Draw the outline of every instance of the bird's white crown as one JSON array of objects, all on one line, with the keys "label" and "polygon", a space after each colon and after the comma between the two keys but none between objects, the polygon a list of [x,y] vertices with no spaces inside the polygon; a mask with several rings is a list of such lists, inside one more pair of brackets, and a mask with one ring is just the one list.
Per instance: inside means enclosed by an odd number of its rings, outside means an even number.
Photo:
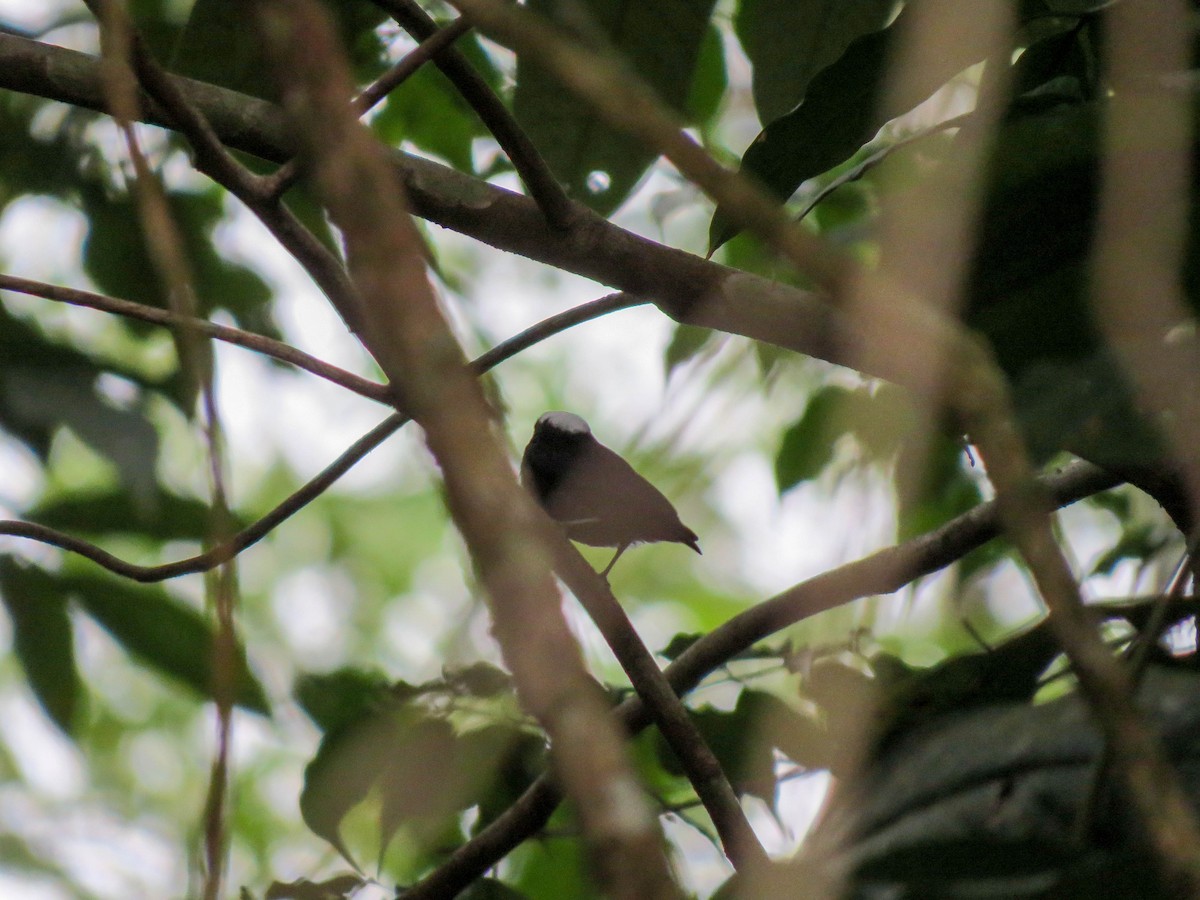
[{"label": "bird's white crown", "polygon": [[562,411],[551,411],[543,414],[537,421],[538,426],[546,425],[560,431],[577,434],[590,434],[590,428],[587,422],[581,417],[573,413]]}]

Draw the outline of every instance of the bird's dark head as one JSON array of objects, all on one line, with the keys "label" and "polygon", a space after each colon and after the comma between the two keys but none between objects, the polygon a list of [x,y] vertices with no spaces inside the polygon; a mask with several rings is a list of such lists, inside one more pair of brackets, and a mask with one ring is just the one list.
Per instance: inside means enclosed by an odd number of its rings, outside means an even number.
[{"label": "bird's dark head", "polygon": [[533,435],[524,452],[522,467],[532,479],[532,485],[539,497],[545,498],[563,482],[586,446],[595,441],[587,422],[579,416],[565,411],[550,411],[540,416],[535,425]]}]

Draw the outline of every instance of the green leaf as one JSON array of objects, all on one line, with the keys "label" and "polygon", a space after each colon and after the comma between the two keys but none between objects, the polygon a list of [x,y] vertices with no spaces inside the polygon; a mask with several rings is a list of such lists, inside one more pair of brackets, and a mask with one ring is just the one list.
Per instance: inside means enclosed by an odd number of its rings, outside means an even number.
[{"label": "green leaf", "polygon": [[319,728],[326,733],[336,731],[365,716],[390,696],[388,681],[382,673],[355,668],[346,667],[327,674],[305,674],[297,679],[292,691],[300,706]]},{"label": "green leaf", "polygon": [[785,433],[775,460],[776,487],[781,495],[800,483],[817,477],[832,458],[836,441],[845,431],[845,421],[838,416],[839,409],[851,392],[843,387],[833,385],[820,388],[811,396],[803,414]]},{"label": "green leaf", "polygon": [[[773,808],[776,790],[775,749],[779,749],[799,764],[816,768],[827,767],[828,750],[825,739],[815,722],[806,718],[775,696],[762,691],[743,690],[733,711],[723,711],[707,708],[692,712],[691,716],[736,791],[758,797]],[[663,767],[672,774],[682,777],[683,771],[675,754],[660,735],[659,752]]]},{"label": "green leaf", "polygon": [[[188,686],[202,697],[213,699],[215,684],[214,664],[215,634],[207,619],[195,610],[173,599],[160,588],[131,584],[106,575],[78,575],[56,579],[64,594],[73,596],[84,610],[112,635],[123,648],[142,663]],[[238,648],[234,662],[235,705],[265,715],[271,714],[263,688],[248,668],[243,650]]]},{"label": "green leaf", "polygon": [[1160,526],[1151,524],[1128,527],[1121,535],[1115,545],[1101,555],[1092,566],[1091,574],[1110,575],[1122,561],[1133,560],[1143,565],[1156,557],[1177,540],[1177,535],[1167,532]]},{"label": "green leaf", "polygon": [[935,529],[982,502],[979,486],[964,467],[966,453],[962,442],[940,434],[926,441],[907,442],[899,454],[895,474],[898,540],[903,541]]},{"label": "green leaf", "polygon": [[264,99],[273,100],[276,94],[274,81],[269,72],[253,16],[253,8],[240,0],[196,0],[175,49],[170,67],[176,74],[213,84]]},{"label": "green leaf", "polygon": [[[516,90],[513,101],[515,115],[569,194],[606,216],[615,210],[634,188],[656,156],[636,140],[608,127],[585,105],[564,89],[559,80],[522,56],[518,58]],[[603,0],[532,0],[528,7],[581,34],[585,41],[614,49],[630,67],[669,106],[685,115],[715,0],[669,0],[657,3],[614,3]]]},{"label": "green leaf", "polygon": [[[992,157],[989,188],[981,222],[979,246],[968,281],[966,323],[988,336],[999,364],[1013,383],[1013,401],[1035,460],[1039,462],[1066,448],[1102,465],[1154,465],[1163,458],[1162,439],[1139,412],[1122,367],[1100,339],[1089,298],[1090,251],[1098,203],[1100,130],[1106,106],[1101,103],[1074,104],[1029,110],[1018,107],[1003,124]],[[1200,291],[1200,234],[1192,224],[1183,276],[1189,299],[1195,308]],[[1145,135],[1145,144],[1121,148],[1145,166],[1158,165],[1153,135]]]},{"label": "green leaf", "polygon": [[[372,120],[372,127],[387,144],[397,146],[406,141],[423,151],[441,158],[460,171],[474,174],[473,141],[489,135],[488,130],[449,79],[433,65],[426,65],[391,93]],[[467,35],[456,41],[455,48],[466,56],[475,71],[493,88],[498,88],[502,80],[493,63],[475,35]]]},{"label": "green leaf", "polygon": [[939,715],[960,713],[969,708],[1031,700],[1039,688],[1041,676],[1060,653],[1057,642],[1044,622],[988,651],[955,656],[931,668],[911,668],[896,658],[885,656],[872,660],[883,696],[877,715],[889,740]]},{"label": "green leaf", "polygon": [[458,895],[458,900],[528,900],[528,895],[509,886],[503,882],[493,878],[484,878],[473,881],[465,891]]},{"label": "green leaf", "polygon": [[704,130],[712,123],[720,107],[728,85],[727,70],[723,43],[720,30],[714,25],[710,24],[702,41],[690,92],[686,104],[686,109],[689,120],[695,122]]},{"label": "green leaf", "polygon": [[0,426],[26,444],[36,455],[45,460],[57,429],[68,426],[82,441],[115,464],[123,482],[140,496],[151,496],[155,490],[154,477],[158,451],[158,435],[138,406],[128,409],[118,408],[96,391],[99,377],[109,372],[145,385],[151,384],[123,365],[98,360],[69,346],[49,340],[37,330],[10,315],[0,305]]},{"label": "green leaf", "polygon": [[[170,68],[177,74],[269,100],[276,98],[275,80],[267,63],[251,6],[239,0],[195,0],[187,22],[174,49]],[[335,0],[325,0],[324,4],[333,17],[357,79],[360,83],[377,75],[384,67],[383,45],[375,30],[385,16],[383,12],[366,3],[346,3]]]},{"label": "green leaf", "polygon": [[[945,53],[920,68],[919,77],[905,80],[903,94],[889,95],[890,105],[885,108],[882,102],[887,84],[888,58],[894,40],[909,17],[907,9],[888,28],[865,35],[852,42],[841,57],[812,78],[802,103],[790,112],[770,122],[743,155],[741,171],[758,182],[781,202],[786,201],[803,182],[844,162],[868,142],[889,119],[916,106],[956,74],[982,58],[983,48],[964,43],[948,43]],[[740,230],[718,206],[710,224],[709,245],[710,254]]]},{"label": "green leaf", "polygon": [[[533,898],[570,898],[574,900],[601,900],[605,895],[600,892],[597,880],[593,875],[582,839],[551,836],[540,841],[528,841],[512,856],[517,875],[511,880],[514,888]],[[572,817],[562,816],[561,825],[578,832],[578,823]]]},{"label": "green leaf", "polygon": [[513,728],[492,729],[457,738],[450,723],[412,703],[392,702],[371,709],[326,735],[307,769],[299,806],[306,825],[356,865],[340,831],[346,815],[373,795],[380,800],[380,855],[400,828],[407,826],[419,833],[440,836],[446,823],[454,821],[458,813],[480,802],[480,786],[490,784],[496,764],[504,752],[503,744],[519,733]]},{"label": "green leaf", "polygon": [[366,877],[355,874],[344,874],[319,882],[314,882],[304,878],[286,883],[276,881],[271,884],[264,895],[264,900],[340,900],[351,896],[366,884]]},{"label": "green leaf", "polygon": [[[210,190],[192,193],[174,192],[169,197],[170,210],[193,273],[195,292],[199,302],[198,314],[205,318],[216,309],[226,309],[242,328],[273,337],[279,336],[269,310],[270,289],[254,270],[222,258],[213,242],[214,232],[224,219],[224,196],[220,191]],[[86,184],[80,191],[81,207],[90,222],[83,257],[85,271],[105,293],[166,309],[167,293],[155,273],[137,207],[129,194],[114,194],[102,185]]]},{"label": "green leaf", "polygon": [[54,723],[67,735],[73,734],[80,716],[83,688],[75,663],[73,634],[65,597],[52,578],[39,570],[18,564],[8,557],[0,557],[0,598],[11,619],[14,652],[40,705]]},{"label": "green leaf", "polygon": [[137,534],[160,541],[177,540],[203,541],[209,534],[210,518],[208,505],[198,500],[176,496],[156,485],[152,494],[135,494],[121,490],[87,493],[77,493],[39,504],[26,513],[26,519],[57,529],[81,534]]},{"label": "green leaf", "polygon": [[734,16],[734,29],[753,67],[753,95],[760,122],[769,122],[792,110],[802,99],[810,81],[816,74],[839,58],[853,40],[885,26],[895,7],[893,0],[843,0],[837,4],[822,0],[793,0],[787,4],[769,0],[743,0]]},{"label": "green leaf", "polygon": [[1071,23],[1071,27],[1037,40],[1024,50],[1013,67],[1012,82],[1012,95],[1018,96],[1044,90],[1049,86],[1067,79],[1072,82],[1081,99],[1090,98],[1095,89],[1097,76],[1094,55],[1089,46],[1089,32]]},{"label": "green leaf", "polygon": [[684,324],[676,326],[671,340],[665,352],[665,365],[667,376],[671,374],[676,367],[686,362],[695,356],[712,340],[716,333],[711,329]]}]

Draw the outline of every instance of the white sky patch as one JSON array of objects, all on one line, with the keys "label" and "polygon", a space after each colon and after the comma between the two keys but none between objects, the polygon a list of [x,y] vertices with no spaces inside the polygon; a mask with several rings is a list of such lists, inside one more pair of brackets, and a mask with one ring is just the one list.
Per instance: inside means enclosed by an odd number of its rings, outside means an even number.
[{"label": "white sky patch", "polygon": [[24,778],[34,790],[48,797],[61,800],[77,796],[86,786],[87,778],[84,759],[77,747],[51,724],[44,712],[31,697],[14,691],[0,697],[0,716],[6,724],[0,736],[6,743]]}]

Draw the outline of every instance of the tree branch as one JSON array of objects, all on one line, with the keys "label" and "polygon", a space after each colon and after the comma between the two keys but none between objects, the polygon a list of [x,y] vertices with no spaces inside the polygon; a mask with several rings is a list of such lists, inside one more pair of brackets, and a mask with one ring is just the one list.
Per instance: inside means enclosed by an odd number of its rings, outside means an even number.
[{"label": "tree branch", "polygon": [[97,310],[168,327],[184,329],[254,351],[268,357],[293,365],[369,399],[388,403],[388,388],[314,357],[288,344],[260,335],[155,307],[72,288],[44,283],[0,273],[0,290],[9,290],[53,301]]},{"label": "tree branch", "polygon": [[[727,267],[631,233],[580,206],[573,207],[573,226],[568,234],[550,226],[534,201],[425,159],[397,152],[393,156],[416,215],[495,247],[652,301],[663,313],[678,321],[749,337],[842,365],[853,365],[854,338],[836,310],[809,292]],[[103,112],[96,58],[88,55],[0,33],[0,86]],[[295,155],[295,147],[277,105],[196,81],[168,75],[227,146],[282,164]],[[321,255],[328,252],[295,222],[299,233],[287,236],[286,244],[329,296],[348,289],[341,266],[322,268]],[[145,121],[174,128],[171,114],[150,97],[144,97]],[[311,244],[300,254],[296,246],[305,239]],[[886,377],[886,373],[860,367],[860,371]]]},{"label": "tree branch", "polygon": [[685,774],[715,826],[727,857],[737,869],[763,867],[769,860],[751,827],[738,798],[719,762],[612,592],[607,580],[595,572],[578,551],[564,536],[559,543],[555,570],[584,607],[604,637],[664,738],[679,760]]},{"label": "tree branch", "polygon": [[[691,691],[708,675],[760,641],[810,616],[865,597],[893,592],[915,580],[942,569],[1001,534],[1001,527],[996,502],[983,503],[934,531],[813,577],[735,616],[688,647],[662,674],[679,696]],[[404,900],[435,900],[456,895],[544,826],[562,798],[549,774],[539,777],[513,804],[466,843],[455,849],[445,863],[406,891]],[[1120,484],[1117,478],[1087,463],[1075,463],[1061,472],[1041,479],[1043,486],[1059,508]],[[633,697],[617,706],[617,714],[634,734],[652,723],[643,701]]]},{"label": "tree branch", "polygon": [[[534,145],[517,123],[504,103],[477,72],[461,51],[451,47],[435,58],[435,64],[449,79],[492,134],[513,165],[522,181],[552,228],[559,231],[567,231],[574,220],[575,208]],[[377,6],[385,10],[404,28],[418,40],[426,41],[437,31],[438,25],[415,0],[374,0]]]},{"label": "tree branch", "polygon": [[[0,534],[25,538],[79,554],[114,573],[141,583],[156,583],[184,575],[209,571],[256,543],[326,490],[359,461],[410,420],[405,416],[397,414],[386,419],[353,444],[320,473],[261,518],[223,544],[197,556],[156,566],[144,566],[125,561],[84,540],[38,524],[11,520],[0,520]],[[493,347],[471,363],[471,370],[478,376],[545,339],[583,322],[646,302],[629,295],[614,293],[547,318]]]},{"label": "tree branch", "polygon": [[259,34],[278,82],[284,106],[300,141],[300,157],[345,246],[348,268],[357,293],[365,343],[388,377],[398,409],[405,409],[423,429],[427,445],[442,471],[446,505],[478,570],[489,603],[495,634],[523,705],[546,730],[557,775],[573,800],[601,890],[619,900],[681,897],[667,863],[661,829],[636,779],[619,731],[610,718],[604,696],[588,673],[565,618],[550,565],[552,523],[517,482],[505,450],[491,425],[489,407],[441,311],[427,275],[423,241],[404,207],[404,196],[382,147],[355,117],[346,102],[354,86],[327,12],[314,0],[259,0],[255,8]]}]

